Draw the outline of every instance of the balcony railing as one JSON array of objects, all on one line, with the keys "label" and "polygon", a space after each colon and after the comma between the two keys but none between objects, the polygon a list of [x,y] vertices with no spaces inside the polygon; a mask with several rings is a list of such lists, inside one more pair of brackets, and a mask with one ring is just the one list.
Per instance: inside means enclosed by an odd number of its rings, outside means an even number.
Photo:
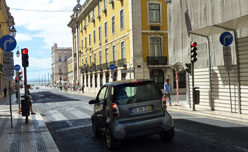
[{"label": "balcony railing", "polygon": [[103,70],[107,70],[109,68],[108,63],[106,63],[102,64],[102,66]]},{"label": "balcony railing", "polygon": [[151,56],[147,56],[147,65],[167,65],[167,56],[161,56],[157,57]]},{"label": "balcony railing", "polygon": [[94,64],[93,63],[90,67],[90,72],[92,72],[96,71],[96,65]]},{"label": "balcony railing", "polygon": [[117,61],[118,67],[124,67],[126,64],[126,58],[122,58],[124,59],[120,59]]},{"label": "balcony railing", "polygon": [[96,66],[96,70],[99,71],[100,71],[104,68],[102,68],[102,64],[100,64]]}]

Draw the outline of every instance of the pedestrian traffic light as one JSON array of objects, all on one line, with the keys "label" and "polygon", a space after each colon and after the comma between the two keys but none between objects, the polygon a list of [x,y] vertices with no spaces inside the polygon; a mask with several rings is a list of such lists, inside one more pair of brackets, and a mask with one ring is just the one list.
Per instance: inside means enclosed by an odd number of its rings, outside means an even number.
[{"label": "pedestrian traffic light", "polygon": [[25,48],[21,50],[22,54],[22,66],[24,67],[28,67],[29,65],[29,61],[28,50],[29,49]]},{"label": "pedestrian traffic light", "polygon": [[191,67],[191,63],[186,63],[185,66],[186,64],[186,69],[185,67],[186,72],[189,72],[187,73],[192,74]]},{"label": "pedestrian traffic light", "polygon": [[197,44],[196,42],[191,42],[191,62],[194,63],[197,61],[197,51],[196,53],[197,50],[197,46],[196,48]]}]

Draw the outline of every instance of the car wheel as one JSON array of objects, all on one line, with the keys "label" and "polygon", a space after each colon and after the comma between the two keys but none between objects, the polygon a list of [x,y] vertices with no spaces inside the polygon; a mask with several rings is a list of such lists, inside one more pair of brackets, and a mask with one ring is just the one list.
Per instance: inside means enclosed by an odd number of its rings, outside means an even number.
[{"label": "car wheel", "polygon": [[105,138],[107,147],[111,150],[114,149],[118,148],[120,145],[120,141],[112,136],[110,129],[107,127],[106,126]]},{"label": "car wheel", "polygon": [[167,141],[171,141],[173,139],[174,135],[174,128],[172,128],[172,129],[166,132],[162,132],[159,134],[162,139],[162,140]]},{"label": "car wheel", "polygon": [[101,135],[99,130],[96,125],[94,121],[92,119],[92,128],[95,139],[96,138],[100,137],[100,135]]}]

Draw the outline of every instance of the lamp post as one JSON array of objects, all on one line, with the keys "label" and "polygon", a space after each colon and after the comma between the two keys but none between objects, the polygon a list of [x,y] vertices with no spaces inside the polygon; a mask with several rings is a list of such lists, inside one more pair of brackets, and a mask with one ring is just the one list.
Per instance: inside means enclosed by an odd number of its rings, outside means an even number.
[{"label": "lamp post", "polygon": [[14,37],[16,36],[16,30],[14,26],[13,26],[11,27],[10,28],[10,35]]},{"label": "lamp post", "polygon": [[[17,85],[16,83],[17,90],[17,94],[18,108],[19,108],[18,112],[20,113],[21,112],[20,101],[20,82],[19,84],[20,80],[20,75],[19,71],[16,71]],[[20,56],[19,47],[17,47],[17,50],[16,55],[18,59]]]}]

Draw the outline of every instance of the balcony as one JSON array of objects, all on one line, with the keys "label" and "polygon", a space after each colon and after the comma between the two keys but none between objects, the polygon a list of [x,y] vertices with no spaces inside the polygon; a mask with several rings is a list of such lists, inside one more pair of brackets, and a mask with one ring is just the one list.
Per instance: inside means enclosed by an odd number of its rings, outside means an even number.
[{"label": "balcony", "polygon": [[117,62],[118,67],[122,67],[126,66],[126,58],[122,58],[124,59],[119,59]]},{"label": "balcony", "polygon": [[161,56],[157,57],[153,56],[147,56],[147,65],[167,65],[167,56]]},{"label": "balcony", "polygon": [[102,63],[102,69],[105,70],[109,69],[108,63],[104,63],[103,65]]},{"label": "balcony", "polygon": [[96,66],[96,70],[99,71],[100,71],[104,68],[102,68],[102,64],[100,64]]},{"label": "balcony", "polygon": [[90,67],[90,72],[92,72],[96,71],[96,65],[94,64],[93,63]]}]

